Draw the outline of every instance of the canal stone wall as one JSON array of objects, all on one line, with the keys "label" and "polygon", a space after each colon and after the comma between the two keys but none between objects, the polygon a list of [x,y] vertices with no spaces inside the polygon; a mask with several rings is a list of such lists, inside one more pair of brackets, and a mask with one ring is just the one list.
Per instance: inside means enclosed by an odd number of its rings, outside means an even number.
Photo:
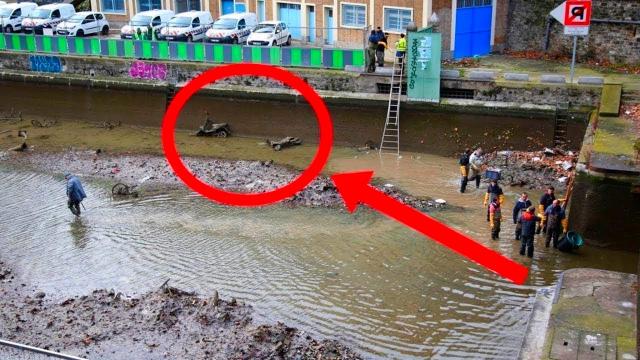
[{"label": "canal stone wall", "polygon": [[[95,79],[107,81],[113,89],[119,86],[130,88],[139,85],[143,90],[151,87],[161,89],[163,85],[184,83],[212,66],[200,63],[160,61],[144,61],[132,59],[104,58],[86,58],[74,56],[49,56],[45,59],[32,59],[35,55],[16,53],[0,52],[0,72],[20,72],[36,75],[21,81],[38,81],[38,75],[45,75],[49,81],[71,78],[75,81]],[[525,82],[512,82],[494,79],[488,80],[475,80],[466,78],[442,79],[442,88],[452,95],[443,92],[443,97],[461,98],[478,102],[554,106],[559,102],[568,102],[577,107],[594,107],[598,104],[602,86],[590,85],[548,84]],[[390,76],[383,74],[364,74],[354,72],[320,69],[293,68],[292,71],[302,78],[316,90],[330,92],[333,99],[359,103],[365,100],[384,102],[387,98],[381,95],[389,91]],[[260,77],[233,77],[216,82],[212,87],[220,89],[231,88],[236,91],[244,87],[252,93],[260,92],[267,96],[279,96],[270,89],[286,90],[285,86],[275,81]],[[2,78],[8,80],[15,80],[15,76],[4,74]],[[463,93],[461,97],[455,95],[456,91]]]}]

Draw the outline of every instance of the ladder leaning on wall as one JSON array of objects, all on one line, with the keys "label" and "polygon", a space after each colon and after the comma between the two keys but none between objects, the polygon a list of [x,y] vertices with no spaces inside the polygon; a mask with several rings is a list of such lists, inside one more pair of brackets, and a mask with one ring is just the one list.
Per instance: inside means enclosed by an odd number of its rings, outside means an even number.
[{"label": "ladder leaning on wall", "polygon": [[399,136],[400,132],[399,125],[399,120],[400,102],[402,94],[402,87],[404,66],[404,57],[395,57],[390,87],[388,107],[386,119],[380,146],[379,150],[381,154],[384,153],[394,153],[399,156]]}]

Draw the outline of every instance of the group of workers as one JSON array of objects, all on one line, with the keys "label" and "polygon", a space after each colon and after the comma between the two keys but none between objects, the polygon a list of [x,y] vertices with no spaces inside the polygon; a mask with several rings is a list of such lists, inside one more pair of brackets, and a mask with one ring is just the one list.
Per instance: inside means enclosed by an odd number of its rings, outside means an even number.
[{"label": "group of workers", "polygon": [[[534,249],[534,236],[541,233],[545,233],[545,245],[547,249],[552,243],[554,248],[557,248],[560,236],[567,231],[566,213],[561,203],[562,199],[556,199],[554,192],[555,188],[550,185],[540,199],[538,206],[538,214],[534,213],[536,209],[525,191],[521,194],[513,209],[513,221],[516,225],[515,234],[515,240],[521,241],[520,255],[533,257]],[[492,179],[487,189],[483,204],[487,212],[487,220],[490,225],[492,241],[499,239],[500,228],[502,219],[501,207],[504,202],[505,197],[502,189],[498,184],[497,180]],[[475,180],[477,190],[480,186],[480,173],[485,164],[482,148],[479,148],[472,152],[466,148],[459,160],[461,175],[460,193],[464,193],[469,180]]]},{"label": "group of workers", "polygon": [[[377,30],[372,30],[368,39],[369,45],[367,49],[366,66],[366,71],[370,73],[375,72],[376,66],[384,67],[385,52],[388,47],[388,40],[389,34],[382,31],[380,27],[377,27]],[[404,59],[407,48],[407,42],[405,34],[400,34],[400,39],[395,43],[396,51],[396,58]]]}]

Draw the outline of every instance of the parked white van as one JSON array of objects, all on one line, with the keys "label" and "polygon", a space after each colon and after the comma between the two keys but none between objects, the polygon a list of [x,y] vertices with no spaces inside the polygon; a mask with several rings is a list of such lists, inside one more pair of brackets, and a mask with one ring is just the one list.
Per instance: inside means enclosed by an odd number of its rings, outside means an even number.
[{"label": "parked white van", "polygon": [[171,18],[176,14],[170,10],[150,10],[137,13],[131,20],[129,24],[122,27],[120,35],[121,39],[132,39],[139,29],[144,34],[146,34],[148,26],[151,26],[157,37],[162,28],[166,27]]},{"label": "parked white van", "polygon": [[211,29],[206,32],[206,35],[209,41],[215,43],[222,43],[241,44],[245,43],[251,32],[257,26],[257,17],[255,13],[243,12],[245,13],[236,13],[224,15],[214,22]]},{"label": "parked white van", "polygon": [[194,41],[198,41],[204,38],[207,30],[210,29],[213,23],[213,19],[210,13],[205,11],[190,11],[177,14],[169,21],[168,25],[161,30],[159,38],[171,41],[186,41],[190,42]]},{"label": "parked white van", "polygon": [[22,31],[25,33],[30,33],[43,34],[43,28],[50,28],[55,32],[57,25],[63,21],[68,19],[75,14],[75,9],[72,4],[62,3],[57,3],[55,4],[50,4],[41,6],[32,11],[29,15],[22,20]]},{"label": "parked white van", "polygon": [[266,21],[259,23],[247,40],[247,45],[262,46],[277,46],[284,45],[288,46],[291,45],[291,36],[286,24],[280,21]]},{"label": "parked white van", "polygon": [[0,1],[0,6],[5,5],[6,5],[6,2],[2,1]]},{"label": "parked white van", "polygon": [[23,2],[21,3],[11,3],[0,6],[0,23],[4,32],[6,33],[19,32],[22,26],[22,21],[25,17],[29,16],[32,11],[37,8],[37,4],[30,2]]},{"label": "parked white van", "polygon": [[109,31],[109,23],[101,12],[83,11],[84,12],[79,12],[67,20],[59,24],[57,28],[57,34],[61,35],[82,37],[86,35],[97,34],[108,35]]}]

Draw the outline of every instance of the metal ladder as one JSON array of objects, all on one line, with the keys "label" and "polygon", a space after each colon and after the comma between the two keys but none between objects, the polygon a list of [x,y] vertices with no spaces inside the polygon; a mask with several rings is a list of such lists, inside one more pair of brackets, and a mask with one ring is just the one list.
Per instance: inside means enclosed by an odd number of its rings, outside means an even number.
[{"label": "metal ladder", "polygon": [[568,120],[569,116],[569,103],[558,103],[556,107],[555,117],[554,132],[553,143],[554,147],[562,147],[566,145],[567,141]]},{"label": "metal ladder", "polygon": [[390,87],[388,107],[387,115],[379,150],[381,154],[384,153],[394,153],[399,156],[399,120],[400,102],[402,94],[402,88],[404,65],[404,57],[395,57]]}]

